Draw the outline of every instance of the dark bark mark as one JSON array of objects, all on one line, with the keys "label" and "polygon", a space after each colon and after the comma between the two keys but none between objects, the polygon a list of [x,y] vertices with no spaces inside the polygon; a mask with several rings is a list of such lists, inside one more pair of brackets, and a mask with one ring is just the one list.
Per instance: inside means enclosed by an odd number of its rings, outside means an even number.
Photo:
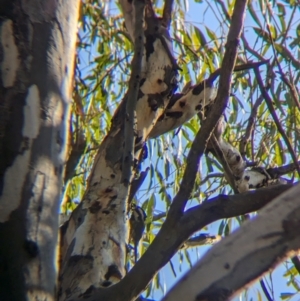
[{"label": "dark bark mark", "polygon": [[179,105],[182,109],[185,105],[185,102],[184,101],[180,101],[179,104]]},{"label": "dark bark mark", "polygon": [[203,110],[202,109],[202,105],[200,104],[196,106],[195,109],[197,111]]},{"label": "dark bark mark", "polygon": [[168,102],[167,109],[168,109],[172,108],[176,102],[184,96],[184,94],[180,93],[176,93],[175,95],[174,93],[170,99],[169,104]]},{"label": "dark bark mark", "polygon": [[152,111],[156,111],[159,107],[163,107],[164,103],[164,101],[163,97],[159,94],[149,94],[148,97],[148,104]]},{"label": "dark bark mark", "polygon": [[[142,89],[139,89],[138,94],[137,101],[142,98],[145,94],[140,90]],[[143,81],[144,84],[145,79],[141,80]],[[140,86],[142,86],[141,83]]]},{"label": "dark bark mark", "polygon": [[115,264],[108,266],[108,270],[104,277],[105,277],[106,280],[108,280],[112,277],[119,278],[117,279],[122,279],[122,275],[118,268]]},{"label": "dark bark mark", "polygon": [[183,113],[184,112],[168,112],[167,111],[166,116],[176,119],[177,119],[181,117],[182,117]]},{"label": "dark bark mark", "polygon": [[203,81],[197,85],[192,89],[192,94],[194,95],[198,95],[206,88],[210,88],[214,85],[213,84],[212,82],[208,80],[205,80]]},{"label": "dark bark mark", "polygon": [[27,253],[28,253],[29,257],[33,258],[37,256],[39,253],[39,248],[37,244],[36,243],[36,242],[29,240],[25,240],[24,244],[24,248]]},{"label": "dark bark mark", "polygon": [[208,291],[204,293],[197,295],[196,298],[197,301],[202,301],[209,300],[220,301],[227,300],[230,295],[231,297],[232,291],[226,288],[217,288],[215,289],[208,289]]},{"label": "dark bark mark", "polygon": [[14,19],[13,9],[14,7],[14,1],[10,0],[1,0],[0,3],[0,14],[2,18],[5,17],[9,18],[10,19]]},{"label": "dark bark mark", "polygon": [[146,37],[145,50],[146,48],[146,60],[148,60],[150,56],[154,51],[154,47],[153,45],[156,39],[153,35],[149,34],[147,34]]},{"label": "dark bark mark", "polygon": [[22,132],[22,128],[24,121],[23,110],[25,103],[26,93],[21,93],[16,95],[13,91],[5,89],[1,89],[0,92],[0,157],[0,194],[2,193],[4,177],[7,168],[9,168],[13,163],[17,155],[23,152],[26,146],[26,142],[23,146]]},{"label": "dark bark mark", "polygon": [[68,265],[76,265],[79,261],[84,260],[89,261],[87,262],[91,262],[93,261],[93,257],[90,255],[74,255],[72,256],[71,256],[68,262]]},{"label": "dark bark mark", "polygon": [[94,214],[98,212],[102,208],[99,202],[95,202],[94,204],[89,207],[89,209],[90,213]]}]

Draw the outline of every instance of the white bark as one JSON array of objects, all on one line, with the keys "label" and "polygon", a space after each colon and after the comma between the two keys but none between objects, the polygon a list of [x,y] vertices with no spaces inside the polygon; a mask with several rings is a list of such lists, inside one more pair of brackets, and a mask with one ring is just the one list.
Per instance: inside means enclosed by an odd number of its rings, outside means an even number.
[{"label": "white bark", "polygon": [[58,240],[58,212],[61,192],[63,171],[67,153],[66,148],[69,125],[69,106],[72,96],[73,74],[79,1],[73,1],[72,6],[67,5],[65,1],[13,0],[1,9],[0,36],[0,47],[2,51],[0,81],[1,85],[0,158],[0,275],[1,286],[0,300],[55,300],[57,274],[56,251]]},{"label": "white bark", "polygon": [[225,238],[219,243],[211,248],[209,252],[179,281],[163,299],[163,301],[172,300],[172,301],[191,300],[226,300],[250,282],[256,279],[269,269],[280,263],[288,256],[292,256],[300,247],[300,200],[299,196],[300,190],[300,184],[282,194],[260,211],[258,217],[253,220],[247,222],[240,228],[231,235]]}]

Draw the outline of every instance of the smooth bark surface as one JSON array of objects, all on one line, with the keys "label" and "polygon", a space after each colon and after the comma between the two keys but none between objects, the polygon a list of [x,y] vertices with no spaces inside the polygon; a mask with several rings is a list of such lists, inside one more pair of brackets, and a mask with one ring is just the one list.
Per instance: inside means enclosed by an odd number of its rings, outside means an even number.
[{"label": "smooth bark surface", "polygon": [[0,300],[55,300],[55,291],[57,275],[56,252],[58,237],[58,215],[64,166],[66,159],[66,152],[69,118],[69,105],[71,101],[73,80],[73,73],[79,1],[73,1],[71,8],[65,1],[36,1],[12,0],[1,2],[0,40],[1,56],[0,85],[0,242]]},{"label": "smooth bark surface", "polygon": [[[281,195],[260,211],[258,217],[251,221],[247,222],[231,235],[225,238],[218,244],[214,246],[208,252],[174,287],[166,296],[162,301],[182,301],[180,300],[192,301],[197,300],[202,301],[227,300],[239,290],[243,288],[248,283],[256,279],[268,270],[294,254],[300,247],[300,200],[299,196],[300,190],[300,183]],[[215,274],[210,271],[217,271]]]}]

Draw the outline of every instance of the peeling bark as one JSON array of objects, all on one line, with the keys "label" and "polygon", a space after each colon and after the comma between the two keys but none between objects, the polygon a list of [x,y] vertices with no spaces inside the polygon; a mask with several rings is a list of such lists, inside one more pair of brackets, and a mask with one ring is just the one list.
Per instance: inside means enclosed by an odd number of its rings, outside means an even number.
[{"label": "peeling bark", "polygon": [[0,81],[0,247],[0,300],[55,300],[56,274],[56,255],[58,224],[58,213],[66,151],[65,147],[67,138],[69,117],[69,105],[71,97],[76,36],[79,1],[74,1],[71,8],[63,1],[35,1],[16,0],[6,3],[1,10],[0,33],[1,62]]}]

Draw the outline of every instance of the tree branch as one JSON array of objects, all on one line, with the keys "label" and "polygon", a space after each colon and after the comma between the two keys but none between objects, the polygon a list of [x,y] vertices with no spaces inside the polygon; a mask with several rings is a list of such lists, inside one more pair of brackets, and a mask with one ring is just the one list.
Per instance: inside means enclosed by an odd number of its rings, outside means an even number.
[{"label": "tree branch", "polygon": [[236,60],[239,41],[242,30],[247,0],[242,0],[235,3],[231,25],[229,30],[224,58],[222,64],[222,69],[220,75],[219,87],[213,111],[212,111],[204,122],[193,143],[187,159],[187,166],[183,176],[179,191],[175,197],[170,208],[169,214],[171,222],[171,224],[175,224],[179,217],[181,216],[194,184],[194,180],[198,169],[199,159],[203,154],[211,134],[227,105],[229,97],[231,84],[231,78]]},{"label": "tree branch", "polygon": [[279,178],[279,177],[292,172],[296,170],[298,165],[299,167],[300,165],[300,161],[298,161],[296,165],[293,163],[278,167],[270,168],[267,169],[267,171],[271,177],[272,179],[276,179]]},{"label": "tree branch", "polygon": [[131,74],[129,82],[129,88],[127,96],[125,119],[124,125],[125,127],[124,131],[125,139],[124,152],[123,156],[122,169],[122,177],[121,182],[127,187],[129,186],[131,175],[134,159],[134,147],[135,143],[134,139],[137,134],[136,129],[136,107],[138,96],[139,89],[140,85],[140,76],[142,68],[142,61],[144,45],[144,30],[143,28],[145,3],[144,0],[134,0],[135,14],[134,39],[134,55],[131,66]]},{"label": "tree branch", "polygon": [[298,172],[298,173],[300,177],[300,168],[297,163],[298,161],[296,155],[292,146],[283,128],[282,127],[280,122],[275,111],[275,109],[273,105],[272,100],[269,95],[265,88],[259,71],[258,68],[254,69],[256,77],[261,93],[265,99],[268,108],[272,116],[277,128],[284,140],[287,146],[294,163]]},{"label": "tree branch", "polygon": [[[294,251],[300,248],[300,233],[298,230],[300,226],[300,183],[278,197],[262,210],[254,220],[244,223],[239,229],[229,236],[225,238],[218,244],[212,247],[206,254],[182,279],[163,299],[163,301],[171,300],[176,301],[183,300],[187,301],[198,300],[200,301],[227,300],[235,294],[251,281],[256,279],[269,269],[278,264],[287,257],[293,255]],[[218,273],[211,273],[217,269]]]},{"label": "tree branch", "polygon": [[240,141],[239,150],[244,160],[245,160],[247,144],[251,136],[254,129],[255,120],[257,115],[257,111],[263,100],[263,98],[261,95],[256,101],[253,107],[252,108],[251,113],[248,119],[248,123],[246,128],[245,133]]},{"label": "tree branch", "polygon": [[166,227],[164,223],[160,231],[145,253],[136,264],[122,280],[114,285],[104,289],[91,289],[81,296],[78,300],[92,301],[101,296],[102,300],[128,301],[134,300],[145,288],[154,276],[169,260],[186,240],[194,233],[211,223],[220,219],[243,215],[260,209],[271,201],[275,197],[294,186],[292,185],[275,185],[269,187],[230,196],[220,195],[186,211],[183,217],[178,221],[177,225],[170,229]]}]

